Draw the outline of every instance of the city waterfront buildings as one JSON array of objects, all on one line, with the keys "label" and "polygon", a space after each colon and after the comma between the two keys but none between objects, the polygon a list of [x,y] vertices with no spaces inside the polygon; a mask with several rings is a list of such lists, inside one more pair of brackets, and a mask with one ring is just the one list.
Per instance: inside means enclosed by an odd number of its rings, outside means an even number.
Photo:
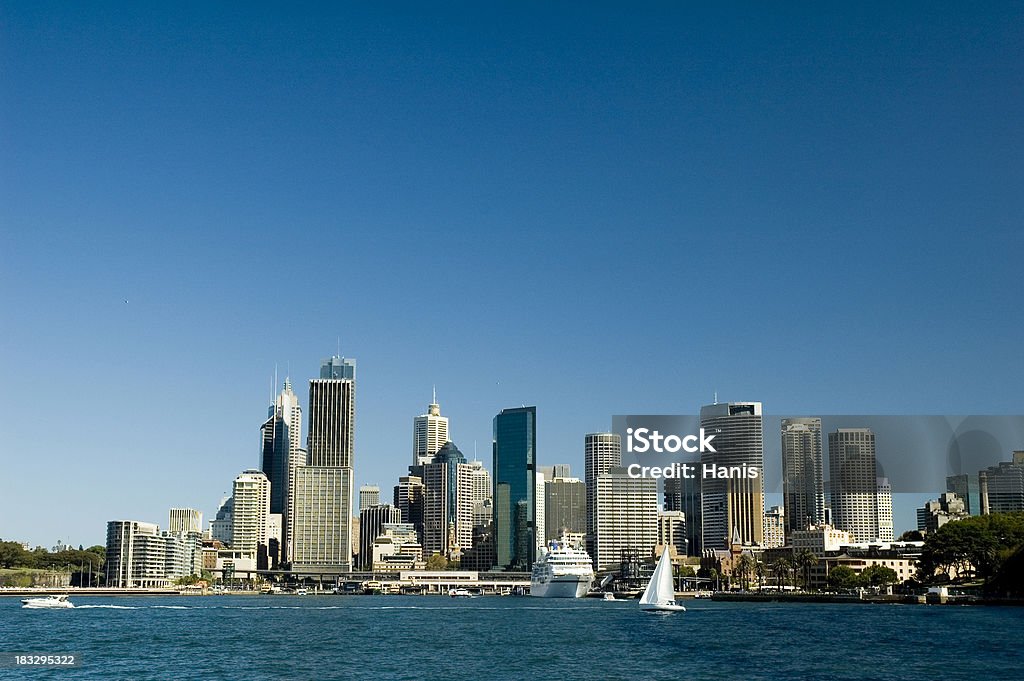
[{"label": "city waterfront buildings", "polygon": [[979,486],[981,514],[1012,512],[1024,510],[1024,451],[1013,451],[1012,460],[1008,462],[1002,462],[979,472]]},{"label": "city waterfront buildings", "polygon": [[361,510],[380,505],[380,488],[376,485],[364,485],[359,487],[359,510]]},{"label": "city waterfront buildings", "polygon": [[933,533],[947,523],[969,517],[964,500],[952,492],[945,492],[935,500],[928,500],[922,508],[917,509],[917,530],[926,533]]},{"label": "city waterfront buildings", "polygon": [[401,523],[401,512],[395,505],[377,505],[361,508],[359,518],[359,551],[360,567],[365,570],[372,569],[374,558],[373,548],[375,540],[383,533],[386,526]]}]

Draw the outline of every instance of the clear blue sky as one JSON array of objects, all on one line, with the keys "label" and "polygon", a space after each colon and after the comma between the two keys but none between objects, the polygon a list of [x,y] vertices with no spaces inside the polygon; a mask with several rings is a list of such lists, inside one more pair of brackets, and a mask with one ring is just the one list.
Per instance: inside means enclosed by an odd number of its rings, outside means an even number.
[{"label": "clear blue sky", "polygon": [[[922,3],[734,5],[703,9],[668,3],[633,6],[586,3],[304,8],[246,4],[89,4],[9,2],[0,6],[0,345],[0,537],[40,543],[103,543],[107,519],[130,518],[165,523],[170,505],[198,506],[209,516],[237,473],[258,463],[258,428],[265,415],[275,365],[289,371],[305,406],[307,380],[337,347],[358,361],[356,481],[390,487],[411,459],[411,418],[424,411],[434,383],[457,445],[489,462],[491,418],[501,407],[536,404],[540,463],[568,462],[581,470],[583,433],[610,428],[611,414],[692,413],[712,398],[762,401],[769,413],[1019,413],[1022,394],[1021,256],[1024,252],[1024,7],[1019,3]],[[897,530],[913,522],[909,505],[897,517]]]}]

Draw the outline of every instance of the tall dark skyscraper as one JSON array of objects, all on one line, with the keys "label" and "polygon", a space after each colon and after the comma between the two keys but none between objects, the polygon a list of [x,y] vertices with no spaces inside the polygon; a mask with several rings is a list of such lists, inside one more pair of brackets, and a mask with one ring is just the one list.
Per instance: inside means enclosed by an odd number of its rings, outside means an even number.
[{"label": "tall dark skyscraper", "polygon": [[535,559],[537,541],[534,536],[536,507],[536,406],[502,410],[493,420],[494,520],[497,567],[508,570],[529,571]]},{"label": "tall dark skyscraper", "polygon": [[291,548],[293,505],[294,472],[296,467],[305,464],[305,451],[302,447],[301,436],[302,413],[296,396],[287,378],[283,389],[268,409],[268,418],[261,427],[261,469],[271,483],[270,514],[282,514],[282,540],[284,552],[282,559],[287,562],[291,559]]},{"label": "tall dark skyscraper", "polygon": [[789,539],[794,530],[806,530],[811,524],[824,524],[825,518],[823,451],[820,418],[788,418],[781,421],[785,538]]}]

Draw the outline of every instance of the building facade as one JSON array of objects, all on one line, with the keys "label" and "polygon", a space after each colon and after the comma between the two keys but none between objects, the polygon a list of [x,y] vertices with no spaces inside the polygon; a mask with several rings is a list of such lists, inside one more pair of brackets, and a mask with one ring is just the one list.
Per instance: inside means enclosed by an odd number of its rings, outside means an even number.
[{"label": "building facade", "polygon": [[435,453],[450,440],[448,417],[441,416],[439,404],[437,403],[435,391],[427,412],[414,418],[413,431],[413,466],[422,466],[430,462]]},{"label": "building facade", "polygon": [[618,433],[590,433],[585,435],[584,444],[584,464],[586,492],[587,536],[587,550],[591,557],[596,559],[597,506],[596,502],[598,478],[613,469],[621,466],[621,438]]},{"label": "building facade", "polygon": [[876,446],[874,432],[867,428],[839,428],[828,436],[832,519],[835,527],[851,533],[858,542],[878,540],[879,536],[878,479],[876,472]]},{"label": "building facade", "polygon": [[730,475],[726,477],[702,475],[701,486],[702,510],[702,549],[728,549],[733,536],[737,531],[743,544],[763,544],[763,522],[764,506],[763,483],[763,437],[762,406],[760,402],[738,402],[704,405],[700,412],[700,426],[708,433],[714,435],[715,452],[705,451],[701,453],[701,467],[709,465],[748,472],[756,469],[756,477]]},{"label": "building facade", "polygon": [[355,360],[334,356],[322,362],[319,379],[309,380],[309,418],[307,447],[309,465],[296,467],[295,493],[294,552],[293,565],[297,567],[319,567],[350,572],[352,565],[353,541],[353,476],[355,421]]},{"label": "building facade", "polygon": [[577,478],[563,477],[556,477],[545,482],[545,541],[557,540],[566,532],[571,533],[586,534],[587,528],[586,501],[586,484]]},{"label": "building facade", "polygon": [[634,478],[628,475],[625,468],[611,468],[597,477],[595,503],[596,516],[594,538],[595,551],[591,554],[597,570],[617,568],[621,563],[623,550],[636,551],[642,556],[650,555],[658,542],[658,501],[657,480],[652,478]]},{"label": "building facade", "polygon": [[785,534],[789,538],[794,529],[805,529],[813,525],[824,523],[825,519],[824,470],[821,422],[821,418],[788,418],[781,421]]},{"label": "building facade", "polygon": [[493,420],[493,495],[495,552],[498,569],[525,571],[530,570],[536,554],[535,526],[536,520],[536,406],[502,410]]}]

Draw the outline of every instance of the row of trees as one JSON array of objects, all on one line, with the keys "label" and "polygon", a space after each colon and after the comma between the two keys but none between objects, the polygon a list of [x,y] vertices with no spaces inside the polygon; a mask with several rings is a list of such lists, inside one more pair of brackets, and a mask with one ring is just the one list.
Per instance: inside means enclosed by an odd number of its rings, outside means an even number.
[{"label": "row of trees", "polygon": [[953,582],[962,583],[982,581],[1004,593],[1024,591],[1024,583],[1015,575],[1019,574],[1018,563],[1024,559],[1024,511],[971,517],[948,523],[926,537],[920,562],[919,577],[924,583],[938,583]]},{"label": "row of trees", "polygon": [[810,569],[818,563],[818,558],[810,551],[802,550],[790,558],[784,556],[767,563],[749,554],[744,554],[740,556],[733,572],[739,581],[742,588],[747,588],[755,578],[759,588],[764,588],[765,584],[781,587],[790,585],[797,586],[802,582],[804,589],[809,588],[809,581]]},{"label": "row of trees", "polygon": [[52,552],[40,546],[33,550],[26,550],[20,543],[11,541],[0,541],[0,568],[21,568],[50,570],[87,568],[91,564],[93,572],[102,566],[105,560],[105,547],[97,545],[86,549],[81,546],[77,549],[68,549],[57,552]]}]

